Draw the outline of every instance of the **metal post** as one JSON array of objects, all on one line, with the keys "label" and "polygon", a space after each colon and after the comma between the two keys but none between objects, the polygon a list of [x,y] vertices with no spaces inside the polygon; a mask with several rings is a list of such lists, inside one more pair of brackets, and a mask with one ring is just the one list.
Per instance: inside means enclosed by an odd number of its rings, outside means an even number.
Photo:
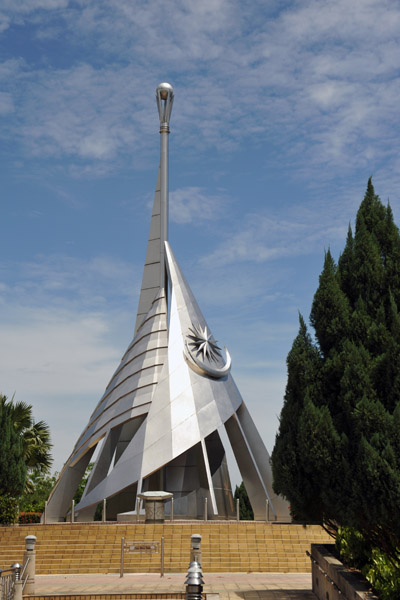
[{"label": "metal post", "polygon": [[172,523],[174,520],[174,499],[172,496],[171,501],[171,508],[170,519]]},{"label": "metal post", "polygon": [[10,567],[14,572],[14,592],[13,599],[16,600],[22,600],[23,592],[23,582],[21,578],[21,566],[19,563],[15,563]]},{"label": "metal post", "polygon": [[103,499],[102,517],[102,521],[105,522],[106,522],[106,499]]},{"label": "metal post", "polygon": [[123,536],[121,539],[121,547],[120,566],[120,578],[124,577],[123,576],[124,568],[124,549],[125,539]]},{"label": "metal post", "polygon": [[43,514],[43,524],[46,524],[47,520],[47,509],[48,501],[45,501],[45,504]]},{"label": "metal post", "polygon": [[239,523],[240,517],[240,502],[238,497],[236,500],[236,519]]},{"label": "metal post", "polygon": [[161,540],[161,559],[160,576],[163,577],[164,577],[164,538],[162,535]]},{"label": "metal post", "polygon": [[269,522],[269,500],[270,499],[266,498],[266,522]]},{"label": "metal post", "polygon": [[136,502],[136,522],[140,521],[139,520],[140,504],[140,499],[137,499]]},{"label": "metal post", "polygon": [[205,497],[204,502],[204,521],[207,521],[208,512],[207,511],[207,504],[208,500],[207,497]]},{"label": "metal post", "polygon": [[75,521],[75,502],[76,501],[72,500],[71,507],[71,523],[74,523]]}]

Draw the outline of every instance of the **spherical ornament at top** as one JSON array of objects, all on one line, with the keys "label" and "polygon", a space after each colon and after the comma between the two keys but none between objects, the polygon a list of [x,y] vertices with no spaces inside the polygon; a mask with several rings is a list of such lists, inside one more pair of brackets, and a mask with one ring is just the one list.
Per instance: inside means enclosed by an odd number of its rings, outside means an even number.
[{"label": "spherical ornament at top", "polygon": [[165,82],[158,84],[157,91],[161,92],[160,93],[160,95],[161,99],[166,100],[168,96],[168,92],[172,92],[170,93],[173,94],[173,87],[169,83]]},{"label": "spherical ornament at top", "polygon": [[168,82],[163,82],[158,85],[156,89],[156,97],[157,105],[159,113],[160,121],[160,132],[169,132],[169,123],[174,97],[174,93],[173,88]]}]

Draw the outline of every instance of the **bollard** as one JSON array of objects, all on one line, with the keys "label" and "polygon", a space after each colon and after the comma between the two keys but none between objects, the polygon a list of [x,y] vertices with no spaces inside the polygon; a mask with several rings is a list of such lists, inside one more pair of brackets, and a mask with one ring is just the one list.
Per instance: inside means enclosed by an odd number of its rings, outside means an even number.
[{"label": "bollard", "polygon": [[140,521],[139,520],[140,504],[140,499],[137,499],[136,502],[136,522]]},{"label": "bollard", "polygon": [[238,497],[236,500],[236,519],[239,523],[240,517],[240,502]]},{"label": "bollard", "polygon": [[198,562],[201,566],[202,562],[201,542],[202,536],[199,534],[192,534],[191,537],[191,545],[190,562]]},{"label": "bollard", "polygon": [[103,499],[102,517],[102,522],[106,522],[106,499]]},{"label": "bollard", "polygon": [[207,501],[208,503],[207,497],[205,497],[204,502],[204,520],[206,523],[207,519]]},{"label": "bollard", "polygon": [[266,522],[269,522],[269,500],[270,499],[266,498]]},{"label": "bollard", "polygon": [[190,562],[187,577],[185,581],[186,589],[185,596],[186,600],[202,600],[202,593],[204,580],[203,580],[201,567],[199,563],[195,561]]},{"label": "bollard", "polygon": [[122,578],[124,574],[124,551],[125,539],[123,536],[121,539],[121,544],[120,563],[120,578]]},{"label": "bollard", "polygon": [[29,535],[25,537],[25,543],[26,549],[24,553],[24,566],[25,576],[24,591],[25,595],[34,595],[35,591],[35,571],[36,555],[35,546],[37,537],[33,535]]},{"label": "bollard", "polygon": [[161,539],[161,556],[160,573],[160,577],[164,577],[164,536],[162,536]]},{"label": "bollard", "polygon": [[74,523],[75,521],[75,502],[76,501],[72,500],[71,507],[71,512],[70,519],[71,523]]},{"label": "bollard", "polygon": [[43,513],[43,519],[42,523],[45,524],[46,524],[47,520],[47,508],[48,502],[46,499]]},{"label": "bollard", "polygon": [[171,508],[170,519],[172,523],[174,520],[174,499],[172,496],[171,501]]}]

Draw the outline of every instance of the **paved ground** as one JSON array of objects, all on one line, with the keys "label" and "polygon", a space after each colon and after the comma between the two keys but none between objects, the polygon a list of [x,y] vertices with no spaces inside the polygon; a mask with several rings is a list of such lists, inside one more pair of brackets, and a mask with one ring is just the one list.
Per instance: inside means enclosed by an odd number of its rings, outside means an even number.
[{"label": "paved ground", "polygon": [[[218,593],[221,600],[315,600],[315,596],[311,591],[311,574],[253,573],[249,574],[241,573],[204,573],[204,593]],[[184,592],[185,574],[168,573],[162,578],[156,574],[127,574],[122,578],[115,574],[75,575],[42,575],[36,576],[35,594],[62,594],[71,593],[75,594],[118,593]]]}]

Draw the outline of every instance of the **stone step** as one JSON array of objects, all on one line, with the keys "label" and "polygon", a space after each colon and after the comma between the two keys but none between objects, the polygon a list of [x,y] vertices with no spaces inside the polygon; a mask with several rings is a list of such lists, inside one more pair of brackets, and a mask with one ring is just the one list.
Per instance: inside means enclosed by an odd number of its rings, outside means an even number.
[{"label": "stone step", "polygon": [[[0,568],[5,568],[13,562],[22,562],[25,535],[32,534],[37,535],[36,554],[36,570],[38,574],[77,573],[118,573],[120,566],[121,537],[128,541],[159,541],[164,538],[166,572],[186,572],[190,556],[190,534],[199,532],[202,536],[203,569],[212,572],[256,572],[305,572],[310,570],[310,563],[305,553],[312,543],[325,543],[330,538],[320,526],[284,525],[248,522],[234,523],[210,523],[199,522],[184,525],[175,522],[156,525],[99,523],[85,524],[77,523],[5,527],[1,529]],[[158,572],[160,567],[160,554],[124,554],[126,572]]]}]

